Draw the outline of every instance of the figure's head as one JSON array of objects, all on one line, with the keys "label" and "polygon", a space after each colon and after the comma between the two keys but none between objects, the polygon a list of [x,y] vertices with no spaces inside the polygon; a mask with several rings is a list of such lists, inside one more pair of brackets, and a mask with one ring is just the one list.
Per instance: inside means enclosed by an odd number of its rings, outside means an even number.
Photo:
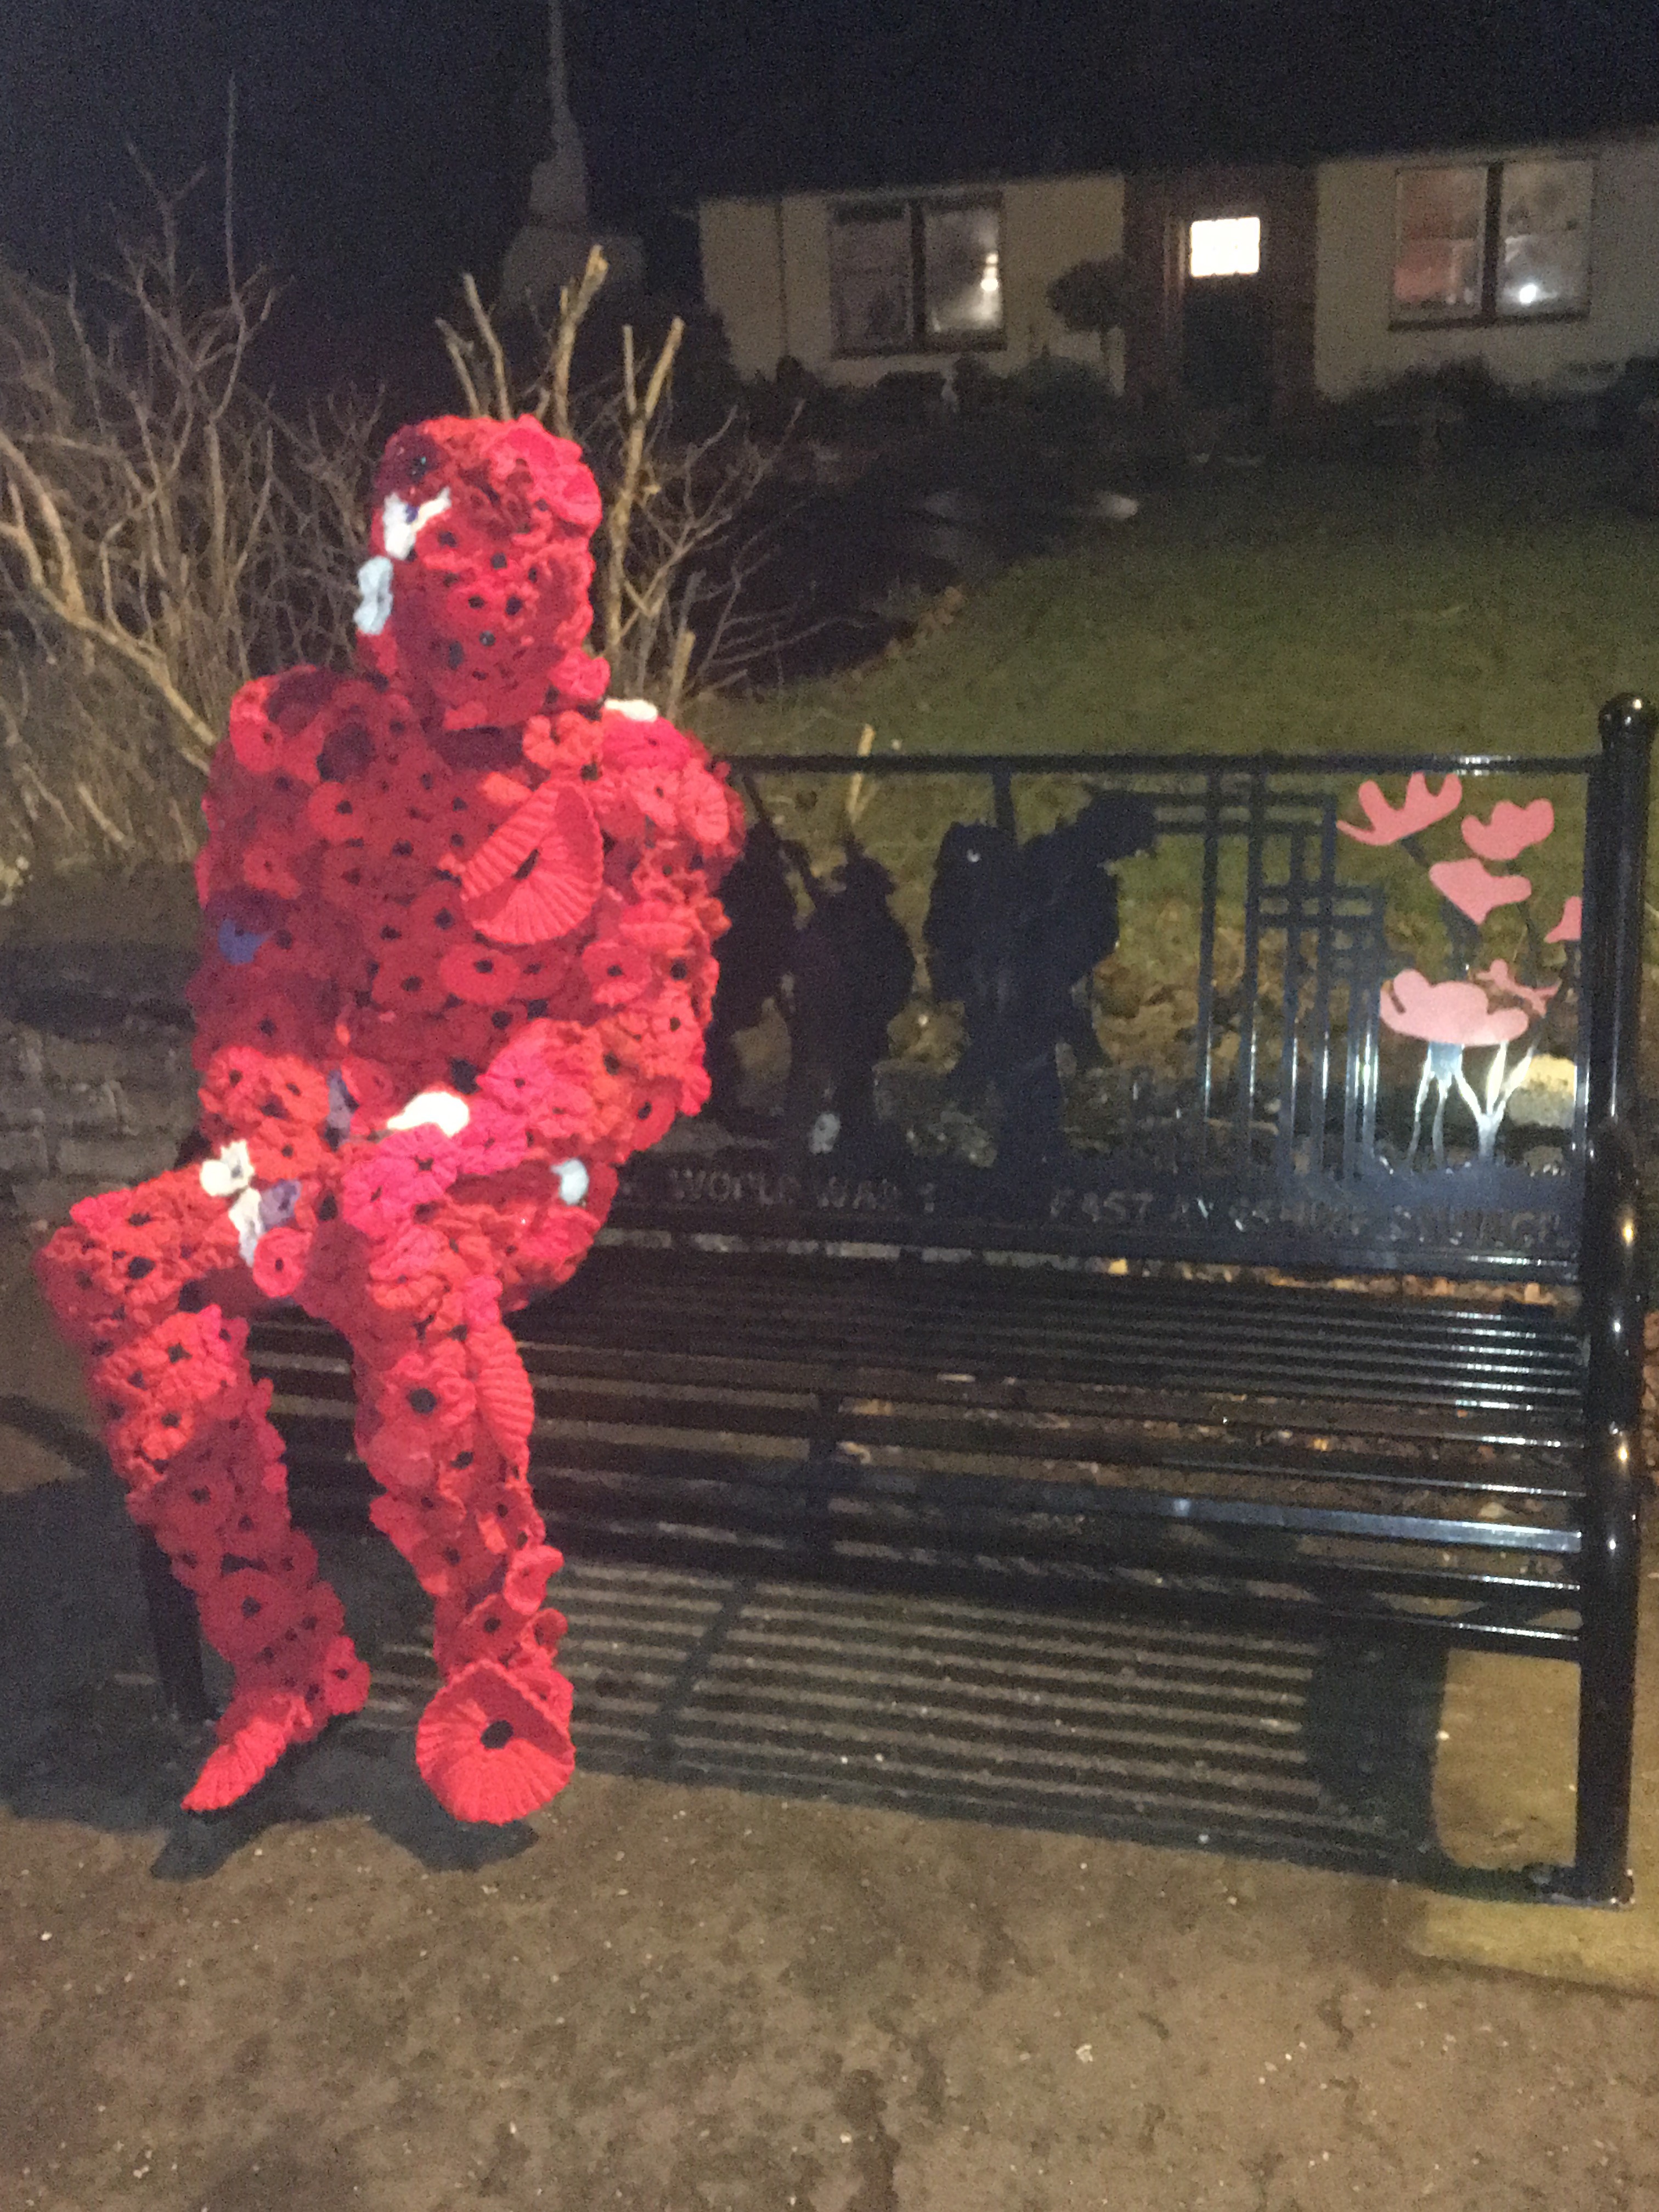
[{"label": "figure's head", "polygon": [[602,514],[597,488],[575,443],[554,437],[531,416],[507,423],[486,419],[441,418],[402,428],[388,443],[374,484],[370,557],[360,572],[359,655],[368,667],[435,700],[443,727],[453,730],[518,723],[547,708],[601,697],[609,675],[605,665],[580,649],[590,628],[592,563],[587,544]]}]

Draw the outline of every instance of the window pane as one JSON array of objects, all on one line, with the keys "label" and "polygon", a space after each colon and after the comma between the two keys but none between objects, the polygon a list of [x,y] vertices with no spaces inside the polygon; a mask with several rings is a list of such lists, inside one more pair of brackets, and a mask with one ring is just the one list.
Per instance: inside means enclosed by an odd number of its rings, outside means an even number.
[{"label": "window pane", "polygon": [[1456,168],[1401,170],[1396,179],[1396,240],[1392,303],[1396,314],[1437,316],[1478,313],[1481,302],[1486,178],[1484,166]]},{"label": "window pane", "polygon": [[1549,161],[1506,165],[1503,173],[1498,302],[1500,313],[1516,314],[1583,311],[1589,305],[1589,218],[1594,165],[1588,161]]},{"label": "window pane", "polygon": [[1000,245],[1000,210],[994,204],[966,207],[926,207],[923,215],[923,251],[927,305],[927,330],[929,339],[991,337],[1002,331],[1003,299]]},{"label": "window pane", "polygon": [[1261,217],[1252,216],[1197,220],[1190,226],[1188,274],[1194,278],[1257,274],[1261,264]]},{"label": "window pane", "polygon": [[915,343],[910,220],[907,208],[838,211],[832,218],[830,240],[832,312],[836,350],[849,353],[902,349]]}]

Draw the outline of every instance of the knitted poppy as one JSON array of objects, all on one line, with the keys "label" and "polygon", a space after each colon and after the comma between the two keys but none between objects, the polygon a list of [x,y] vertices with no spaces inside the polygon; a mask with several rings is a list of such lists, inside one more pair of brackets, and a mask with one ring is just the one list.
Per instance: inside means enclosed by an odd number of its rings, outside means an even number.
[{"label": "knitted poppy", "polygon": [[352,1227],[377,1240],[395,1237],[412,1217],[414,1201],[410,1177],[394,1158],[389,1166],[381,1145],[376,1144],[347,1166],[342,1180],[339,1202],[343,1217]]},{"label": "knitted poppy", "polygon": [[260,777],[280,773],[316,784],[316,755],[323,750],[323,717],[341,685],[341,678],[320,668],[287,668],[279,676],[258,678],[240,689],[230,703],[230,745],[242,768]]},{"label": "knitted poppy", "polygon": [[239,1655],[251,1655],[295,1623],[303,1601],[302,1589],[294,1580],[252,1565],[226,1573],[203,1591],[198,1601],[203,1631],[212,1647],[234,1662]]},{"label": "knitted poppy", "polygon": [[462,901],[476,927],[487,935],[508,944],[532,944],[563,936],[582,921],[598,896],[604,867],[599,827],[580,788],[554,780],[532,794],[471,859],[461,876]]},{"label": "knitted poppy", "polygon": [[226,1556],[270,1567],[270,1558],[281,1556],[290,1529],[285,1500],[273,1491],[260,1491],[249,1495],[233,1494],[217,1527]]},{"label": "knitted poppy", "polygon": [[549,1577],[560,1571],[563,1563],[562,1555],[551,1546],[532,1544],[514,1553],[507,1563],[502,1582],[502,1595],[516,1610],[527,1617],[533,1616],[544,1601]]},{"label": "knitted poppy", "polygon": [[264,1297],[278,1301],[296,1297],[304,1281],[313,1241],[312,1234],[291,1229],[277,1229],[262,1237],[250,1267],[254,1281]]},{"label": "knitted poppy", "polygon": [[359,1711],[366,1702],[371,1685],[370,1670],[348,1637],[336,1636],[322,1655],[321,1683],[325,1708],[331,1717]]},{"label": "knitted poppy", "polygon": [[435,1598],[466,1602],[483,1588],[499,1566],[499,1556],[484,1543],[469,1516],[458,1514],[454,1528],[419,1537],[407,1547],[404,1553],[422,1588]]},{"label": "knitted poppy", "polygon": [[569,777],[579,777],[583,768],[599,763],[604,747],[603,726],[599,717],[566,708],[552,715],[535,715],[525,723],[521,742],[524,757],[536,767]]},{"label": "knitted poppy", "polygon": [[453,1139],[463,1176],[493,1175],[515,1168],[525,1157],[527,1138],[523,1121],[486,1095],[476,1100],[468,1126]]},{"label": "knitted poppy", "polygon": [[513,1684],[536,1704],[568,1719],[573,1702],[571,1686],[557,1670],[552,1652],[532,1632],[525,1634],[501,1663]]},{"label": "knitted poppy", "polygon": [[653,987],[656,978],[655,968],[647,953],[619,936],[595,940],[581,954],[581,967],[594,1003],[604,1007],[626,1006]]},{"label": "knitted poppy", "polygon": [[525,1693],[501,1666],[485,1661],[466,1667],[440,1691],[424,1711],[416,1731],[416,1759],[421,1772],[441,1802],[458,1819],[501,1823],[524,1817],[545,1803],[568,1784],[575,1764],[564,1711]]},{"label": "knitted poppy", "polygon": [[528,1621],[541,1602],[542,1590],[527,1602],[515,1602],[501,1589],[480,1598],[456,1619],[440,1613],[434,1624],[434,1650],[441,1668],[447,1675],[480,1659],[502,1659],[527,1629]]},{"label": "knitted poppy", "polygon": [[564,1638],[568,1633],[568,1622],[563,1613],[555,1607],[546,1607],[536,1614],[531,1625],[532,1636],[535,1643],[551,1658],[555,1657]]},{"label": "knitted poppy", "polygon": [[155,1486],[151,1498],[152,1525],[161,1533],[167,1549],[175,1543],[205,1551],[219,1547],[225,1525],[239,1510],[234,1491],[198,1464],[179,1476],[173,1466]]},{"label": "knitted poppy", "polygon": [[437,971],[443,989],[463,1001],[491,1009],[514,995],[520,982],[519,966],[514,953],[476,933],[469,920],[465,928],[465,941],[452,945],[443,952]]},{"label": "knitted poppy", "polygon": [[424,1126],[391,1132],[380,1139],[376,1148],[376,1164],[382,1178],[388,1180],[399,1196],[404,1212],[438,1200],[459,1176],[461,1164],[459,1146],[438,1127]]},{"label": "knitted poppy", "polygon": [[463,1510],[430,1482],[402,1491],[380,1492],[370,1502],[369,1519],[407,1559],[423,1544],[443,1544],[455,1538],[465,1539],[467,1516]]},{"label": "knitted poppy", "polygon": [[522,1476],[504,1474],[498,1481],[480,1483],[470,1494],[469,1501],[474,1524],[483,1541],[498,1556],[509,1559],[529,1547],[544,1545],[545,1528]]},{"label": "knitted poppy", "polygon": [[471,1421],[477,1409],[476,1395],[464,1348],[452,1340],[422,1340],[392,1364],[384,1375],[375,1378],[375,1401],[387,1420],[412,1419],[433,1436],[452,1436]]}]

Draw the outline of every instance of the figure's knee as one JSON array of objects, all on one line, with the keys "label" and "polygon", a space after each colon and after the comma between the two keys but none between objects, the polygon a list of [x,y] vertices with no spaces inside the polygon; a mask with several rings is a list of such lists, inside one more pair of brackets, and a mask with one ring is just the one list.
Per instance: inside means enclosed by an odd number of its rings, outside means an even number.
[{"label": "figure's knee", "polygon": [[239,1234],[222,1201],[204,1190],[196,1168],[168,1170],[139,1186],[83,1200],[34,1257],[35,1276],[64,1334],[83,1355],[93,1356],[177,1310],[189,1285],[230,1274],[240,1264]]}]

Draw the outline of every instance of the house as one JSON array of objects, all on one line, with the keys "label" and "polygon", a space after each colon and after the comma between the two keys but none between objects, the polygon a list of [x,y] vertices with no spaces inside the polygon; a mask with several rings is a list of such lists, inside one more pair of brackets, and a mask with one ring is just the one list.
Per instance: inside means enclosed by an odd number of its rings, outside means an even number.
[{"label": "house", "polygon": [[1659,351],[1659,131],[1564,145],[1489,148],[1279,165],[1027,179],[990,185],[705,200],[699,210],[706,300],[722,319],[740,373],[769,375],[786,356],[837,385],[867,386],[896,371],[943,370],[965,354],[1006,374],[1049,354],[1100,362],[1097,340],[1066,331],[1046,301],[1050,281],[1078,261],[1125,255],[1139,283],[1131,325],[1108,343],[1105,364],[1115,388],[1138,398],[1181,386],[1201,402],[1243,402],[1282,416],[1315,397],[1338,398],[1418,368],[1479,358],[1506,385],[1571,393],[1603,388],[1631,358]]}]

